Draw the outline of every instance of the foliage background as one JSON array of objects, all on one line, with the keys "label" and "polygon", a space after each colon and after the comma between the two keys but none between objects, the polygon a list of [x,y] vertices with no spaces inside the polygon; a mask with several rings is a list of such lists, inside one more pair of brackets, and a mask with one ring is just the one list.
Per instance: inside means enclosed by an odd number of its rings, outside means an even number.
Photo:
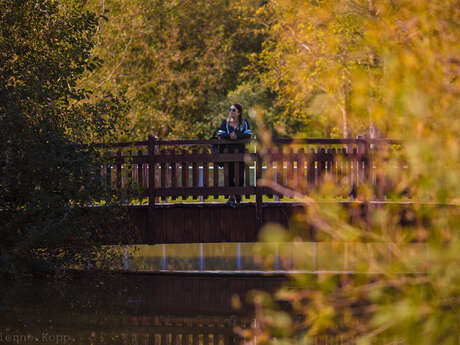
[{"label": "foliage background", "polygon": [[82,4],[41,0],[35,2],[6,0],[0,2],[0,115],[0,201],[1,219],[0,272],[10,276],[30,272],[35,273],[58,269],[64,264],[78,264],[95,258],[98,247],[89,234],[105,223],[102,217],[92,218],[85,206],[105,198],[99,167],[101,158],[95,150],[86,145],[90,143],[117,139],[125,125],[124,116],[128,108],[124,100],[107,93],[101,98],[89,100],[89,90],[76,86],[84,71],[95,68],[101,61],[91,55],[100,17],[85,10]]},{"label": "foliage background", "polygon": [[[259,343],[312,344],[321,339],[334,343],[361,344],[458,344],[460,331],[459,270],[457,266],[459,246],[459,176],[460,166],[459,143],[459,40],[460,6],[456,1],[309,1],[281,0],[268,2],[275,19],[269,30],[271,38],[258,58],[265,68],[261,75],[291,102],[291,109],[306,109],[307,104],[315,104],[315,97],[326,97],[333,106],[326,111],[328,121],[335,119],[338,127],[344,124],[343,109],[345,109],[350,133],[358,133],[372,123],[381,134],[404,140],[398,155],[392,155],[390,150],[381,151],[377,159],[386,162],[385,174],[392,182],[393,198],[408,190],[406,204],[374,208],[367,223],[353,223],[339,207],[317,203],[321,198],[334,196],[334,187],[327,184],[315,194],[305,196],[306,209],[304,219],[306,226],[313,226],[321,233],[320,238],[341,243],[382,243],[382,250],[376,250],[371,257],[367,251],[356,251],[350,257],[360,274],[333,274],[323,273],[294,277],[297,288],[281,290],[276,296],[259,295],[255,297],[258,307],[258,323],[250,337],[256,335]],[[266,229],[265,240],[269,242],[261,254],[270,258],[270,242],[301,241],[301,237],[294,237],[288,232],[273,227]],[[372,186],[362,185],[358,193],[360,202],[378,199]],[[415,254],[408,249],[417,241],[425,249]],[[401,211],[410,209],[410,222],[401,222]],[[289,312],[278,307],[275,302],[287,303]],[[392,169],[402,164],[405,169]],[[391,255],[391,260],[378,260]]]},{"label": "foliage background", "polygon": [[[378,135],[405,140],[396,158],[384,150],[379,158],[390,166],[404,163],[408,168],[385,171],[396,196],[408,189],[412,204],[410,224],[400,224],[398,208],[376,208],[369,226],[353,224],[338,207],[319,205],[316,200],[341,195],[329,185],[306,198],[305,227],[314,226],[336,239],[354,242],[377,241],[391,244],[392,264],[371,260],[359,252],[354,254],[362,272],[377,268],[380,275],[332,275],[298,276],[298,290],[282,290],[275,298],[290,302],[292,314],[276,309],[269,296],[258,296],[260,322],[254,331],[261,343],[311,343],[316,336],[332,335],[361,344],[404,342],[410,344],[458,344],[460,316],[458,252],[459,248],[460,153],[459,147],[460,63],[460,4],[454,0],[341,0],[285,0],[181,1],[50,1],[0,1],[0,189],[1,226],[0,269],[11,276],[20,271],[35,272],[95,258],[97,247],[88,234],[101,225],[101,219],[88,219],[84,206],[105,199],[98,171],[99,154],[81,144],[124,139],[144,139],[148,133],[164,138],[210,138],[232,102],[241,102],[261,134],[264,127],[276,135],[342,137],[354,137],[376,127]],[[423,241],[428,249],[426,255],[409,256],[403,248],[412,241]],[[273,228],[266,236],[267,240],[300,240]],[[358,191],[362,202],[377,198],[371,186],[362,185]]]}]

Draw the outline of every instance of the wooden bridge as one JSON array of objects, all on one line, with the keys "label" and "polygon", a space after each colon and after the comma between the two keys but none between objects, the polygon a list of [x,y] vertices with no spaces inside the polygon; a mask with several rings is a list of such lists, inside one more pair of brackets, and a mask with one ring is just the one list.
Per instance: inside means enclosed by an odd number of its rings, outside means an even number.
[{"label": "wooden bridge", "polygon": [[[102,167],[102,173],[105,177],[107,189],[127,201],[135,199],[139,201],[137,206],[130,206],[130,221],[136,223],[141,235],[141,243],[240,242],[256,241],[260,227],[267,222],[276,222],[287,225],[293,213],[303,211],[303,206],[294,198],[301,193],[308,195],[325,181],[341,187],[345,192],[345,199],[355,192],[361,183],[371,183],[383,199],[384,179],[379,175],[382,170],[374,158],[379,150],[395,142],[387,140],[343,139],[276,139],[267,151],[257,151],[257,143],[248,141],[198,140],[182,140],[164,141],[149,137],[148,141],[133,142],[100,147],[111,152],[112,159]],[[244,196],[246,201],[234,208],[221,201],[231,195]],[[231,151],[235,144],[245,144],[244,152]],[[232,173],[238,182],[243,171],[242,183],[235,185],[230,181]],[[223,145],[220,152],[211,152],[212,145]],[[196,201],[191,204],[184,201]]]}]

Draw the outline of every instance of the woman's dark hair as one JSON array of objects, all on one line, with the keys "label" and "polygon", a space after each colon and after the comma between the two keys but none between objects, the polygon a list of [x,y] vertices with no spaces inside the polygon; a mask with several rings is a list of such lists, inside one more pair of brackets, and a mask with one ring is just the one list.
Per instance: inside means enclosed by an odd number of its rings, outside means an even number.
[{"label": "woman's dark hair", "polygon": [[238,122],[241,123],[242,119],[242,115],[243,109],[241,105],[237,103],[231,105],[235,107],[238,109],[239,113],[239,115]]}]

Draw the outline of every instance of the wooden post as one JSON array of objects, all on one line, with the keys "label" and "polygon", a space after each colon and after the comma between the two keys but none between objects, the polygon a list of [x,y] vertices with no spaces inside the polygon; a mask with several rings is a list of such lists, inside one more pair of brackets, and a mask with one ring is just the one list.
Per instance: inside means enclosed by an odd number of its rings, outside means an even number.
[{"label": "wooden post", "polygon": [[150,207],[155,205],[155,166],[154,157],[153,159],[155,152],[155,139],[153,136],[149,135],[148,140],[148,160],[149,174],[148,178],[149,182],[149,203]]},{"label": "wooden post", "polygon": [[256,160],[256,219],[257,227],[259,228],[262,226],[263,222],[263,208],[262,210],[263,202],[262,198],[263,196],[263,188],[264,187],[260,186],[259,182],[262,177],[262,160],[261,156],[257,153]]},{"label": "wooden post", "polygon": [[122,184],[122,162],[121,149],[117,150],[116,161],[116,181],[115,185],[116,185],[117,192],[119,195],[121,190]]},{"label": "wooden post", "polygon": [[149,203],[147,221],[148,227],[148,231],[153,233],[148,236],[149,242],[153,243],[156,241],[150,239],[154,239],[154,218],[155,196],[155,163],[154,159],[155,149],[155,138],[149,134],[148,141],[148,162],[147,164],[149,173],[148,177],[149,185],[148,191],[149,189],[148,197],[149,195]]},{"label": "wooden post", "polygon": [[296,184],[295,186],[297,190],[299,190],[304,191],[306,185],[304,177],[305,171],[305,152],[303,148],[302,148],[298,150],[297,155],[297,173]]},{"label": "wooden post", "polygon": [[[160,177],[160,182],[159,186],[160,188],[164,188],[168,187],[167,184],[167,180],[168,172],[169,162],[162,161],[160,164],[160,168],[161,172]],[[163,158],[168,155],[168,151],[166,150],[161,150],[160,153],[162,157]],[[164,203],[167,201],[167,197],[162,195],[161,199]]]},{"label": "wooden post", "polygon": [[[187,187],[189,186],[189,162],[187,162],[185,158],[183,158],[182,163],[181,161],[182,173],[182,187],[186,188]],[[187,157],[185,156],[189,153],[186,150],[182,149],[181,154],[183,157]],[[182,193],[182,200],[186,200],[187,196],[185,192],[183,195]]]},{"label": "wooden post", "polygon": [[[198,163],[194,158],[194,160],[192,163],[192,185],[195,189],[196,188],[200,187],[199,180],[199,167]],[[197,149],[193,149],[192,152],[192,156],[197,156],[199,152],[198,151]],[[193,200],[195,200],[199,197],[197,195],[193,195]]]},{"label": "wooden post", "polygon": [[[139,188],[141,188],[142,189],[144,185],[143,166],[142,162],[139,162],[137,165],[137,181]],[[137,154],[137,158],[140,160],[142,159],[143,153],[141,150],[138,150]]]},{"label": "wooden post", "polygon": [[[229,187],[230,186],[229,173],[229,162],[225,162],[224,165],[224,185],[225,187]],[[225,147],[223,153],[227,153],[229,152],[228,147]],[[229,196],[227,195],[224,197],[228,198]]]},{"label": "wooden post", "polygon": [[106,190],[109,201],[112,197],[112,172],[111,174],[112,166],[112,159],[110,159],[108,163],[107,161],[106,169],[105,173],[106,173],[105,177],[106,185]]},{"label": "wooden post", "polygon": [[371,146],[370,142],[366,140],[366,141],[363,145],[364,153],[363,151],[364,157],[364,174],[365,182],[370,185],[372,182],[372,157]]}]

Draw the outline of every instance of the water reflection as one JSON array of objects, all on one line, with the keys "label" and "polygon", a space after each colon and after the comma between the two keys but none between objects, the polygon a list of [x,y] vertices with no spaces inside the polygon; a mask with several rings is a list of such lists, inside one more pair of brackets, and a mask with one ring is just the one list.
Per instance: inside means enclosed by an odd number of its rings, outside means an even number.
[{"label": "water reflection", "polygon": [[169,272],[198,272],[225,274],[230,273],[248,274],[259,273],[315,273],[319,272],[346,273],[379,272],[379,266],[384,263],[391,263],[395,255],[403,250],[405,254],[425,258],[427,251],[427,245],[422,243],[413,243],[401,248],[392,243],[310,242],[292,243],[212,243],[148,245],[124,247],[125,258],[123,264],[118,268],[130,271]]},{"label": "water reflection", "polygon": [[283,278],[277,277],[246,276],[222,277],[215,276],[163,274],[159,275],[130,274],[106,276],[84,273],[79,273],[70,278],[56,282],[35,281],[11,285],[5,284],[1,285],[0,343],[55,344],[116,344],[135,345],[140,344],[221,345],[238,343],[238,338],[233,331],[235,326],[249,327],[252,320],[252,309],[250,304],[244,302],[240,309],[233,309],[231,296],[240,295],[243,302],[250,291],[255,289],[273,292],[281,285]]},{"label": "water reflection", "polygon": [[[139,344],[170,345],[222,345],[239,343],[238,337],[234,332],[235,327],[247,328],[253,321],[253,309],[247,298],[252,290],[262,290],[273,294],[288,279],[281,273],[320,272],[351,273],[378,272],[379,262],[391,263],[395,254],[403,252],[405,257],[425,258],[428,253],[426,244],[410,244],[402,248],[386,243],[272,243],[263,245],[250,243],[184,244],[128,247],[120,248],[125,259],[116,269],[124,272],[93,273],[86,271],[76,271],[69,277],[52,281],[40,280],[0,284],[0,344],[112,344],[135,345]],[[238,310],[233,307],[234,296],[239,296],[243,303]]]}]

